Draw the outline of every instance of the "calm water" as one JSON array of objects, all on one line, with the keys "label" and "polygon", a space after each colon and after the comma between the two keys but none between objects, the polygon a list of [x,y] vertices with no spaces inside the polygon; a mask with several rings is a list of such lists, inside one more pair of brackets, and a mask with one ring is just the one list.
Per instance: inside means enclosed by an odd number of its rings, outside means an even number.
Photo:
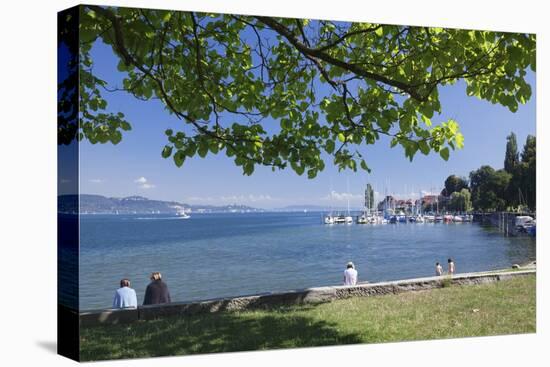
[{"label": "calm water", "polygon": [[82,216],[80,228],[81,241],[80,280],[80,309],[109,308],[119,279],[129,277],[141,303],[149,274],[153,271],[161,271],[170,289],[173,301],[185,301],[297,289],[341,283],[343,270],[347,261],[354,261],[359,274],[359,280],[382,281],[433,275],[434,263],[439,260],[445,268],[448,256],[455,259],[457,272],[480,271],[504,267],[535,259],[535,241],[527,237],[506,238],[492,228],[482,227],[477,224],[442,224],[333,225],[329,226],[321,224],[321,213],[257,213],[253,214],[194,214],[187,220],[160,215],[142,216]]}]

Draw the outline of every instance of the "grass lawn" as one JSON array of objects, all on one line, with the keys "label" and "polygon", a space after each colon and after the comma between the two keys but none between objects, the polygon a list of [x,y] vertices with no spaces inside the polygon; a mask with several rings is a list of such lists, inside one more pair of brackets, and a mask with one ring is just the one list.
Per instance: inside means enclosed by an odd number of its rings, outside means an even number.
[{"label": "grass lawn", "polygon": [[531,275],[489,284],[472,286],[454,286],[433,290],[375,297],[353,298],[312,306],[281,307],[276,309],[218,313],[169,318],[152,321],[140,321],[134,324],[103,326],[81,329],[81,360],[94,360],[253,350],[361,343],[371,343],[524,333],[531,333],[536,331],[535,275]]}]

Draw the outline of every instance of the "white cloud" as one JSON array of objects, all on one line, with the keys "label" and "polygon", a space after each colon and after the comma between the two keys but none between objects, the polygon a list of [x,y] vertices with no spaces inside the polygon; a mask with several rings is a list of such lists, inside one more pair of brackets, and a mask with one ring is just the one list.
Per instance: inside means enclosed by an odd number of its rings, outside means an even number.
[{"label": "white cloud", "polygon": [[404,193],[391,193],[387,194],[390,195],[397,199],[403,200],[412,199],[416,199],[429,195],[439,195],[439,191],[420,190],[419,192],[415,191],[416,192]]},{"label": "white cloud", "polygon": [[133,181],[139,184],[139,187],[142,189],[151,189],[156,187],[157,186],[149,182],[146,178],[142,176]]},{"label": "white cloud", "polygon": [[349,200],[350,202],[364,199],[362,194],[340,193],[337,192],[333,190],[330,194],[321,198],[321,200],[328,201],[333,201],[346,202]]},{"label": "white cloud", "polygon": [[104,180],[100,179],[90,179],[89,182],[99,184],[104,182]]},{"label": "white cloud", "polygon": [[234,194],[232,195],[224,195],[215,197],[209,196],[204,197],[200,196],[191,196],[184,199],[186,201],[190,203],[203,204],[219,205],[240,204],[246,204],[250,205],[263,203],[264,204],[278,201],[269,194],[256,194],[258,195],[251,194],[247,195],[239,194]]}]

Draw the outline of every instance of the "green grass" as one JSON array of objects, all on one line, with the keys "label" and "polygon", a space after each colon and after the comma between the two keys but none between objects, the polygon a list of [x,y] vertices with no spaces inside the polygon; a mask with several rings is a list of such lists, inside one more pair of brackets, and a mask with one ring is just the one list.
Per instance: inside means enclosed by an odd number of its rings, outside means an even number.
[{"label": "green grass", "polygon": [[494,283],[472,286],[452,286],[433,290],[375,297],[353,298],[312,306],[298,306],[264,310],[229,312],[170,318],[152,321],[142,321],[128,325],[113,325],[81,329],[81,360],[93,360],[253,350],[361,343],[371,343],[524,333],[536,332],[535,276],[531,275]]}]

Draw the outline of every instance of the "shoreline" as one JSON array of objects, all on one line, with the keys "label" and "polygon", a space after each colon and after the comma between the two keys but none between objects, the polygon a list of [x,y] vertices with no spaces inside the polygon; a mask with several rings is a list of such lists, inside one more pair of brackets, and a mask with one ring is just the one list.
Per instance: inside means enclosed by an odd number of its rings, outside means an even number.
[{"label": "shoreline", "polygon": [[[171,304],[186,304],[208,302],[240,298],[271,295],[285,293],[290,293],[304,291],[310,289],[333,287],[343,286],[341,284],[328,284],[324,285],[317,285],[306,288],[300,288],[281,290],[257,292],[255,293],[250,293],[198,299],[193,299],[185,301],[175,301]],[[460,275],[469,274],[484,274],[499,273],[507,271],[513,271],[518,269],[523,270],[536,268],[536,259],[512,264],[508,267],[504,268],[489,270],[474,271],[466,273],[459,273],[455,274],[455,277]],[[369,285],[393,282],[401,282],[413,279],[433,278],[430,276],[417,276],[419,277],[408,278],[379,280],[375,282],[363,281],[358,281],[356,285]],[[108,307],[93,307],[79,310],[79,313],[95,312],[109,310],[118,310]],[[441,277],[448,276],[444,273]],[[143,305],[138,305],[138,307],[143,307]]]},{"label": "shoreline", "polygon": [[531,261],[518,268],[511,268],[482,272],[456,274],[452,276],[445,275],[374,283],[359,283],[354,286],[327,286],[310,288],[285,292],[265,293],[234,297],[230,297],[187,302],[177,302],[166,304],[142,306],[132,309],[101,309],[77,311],[69,311],[79,315],[80,325],[85,327],[112,324],[132,323],[141,320],[151,320],[170,316],[245,310],[257,308],[267,309],[280,306],[303,304],[315,304],[353,297],[366,297],[443,288],[452,285],[464,285],[490,283],[527,275],[536,274],[536,261]]}]

